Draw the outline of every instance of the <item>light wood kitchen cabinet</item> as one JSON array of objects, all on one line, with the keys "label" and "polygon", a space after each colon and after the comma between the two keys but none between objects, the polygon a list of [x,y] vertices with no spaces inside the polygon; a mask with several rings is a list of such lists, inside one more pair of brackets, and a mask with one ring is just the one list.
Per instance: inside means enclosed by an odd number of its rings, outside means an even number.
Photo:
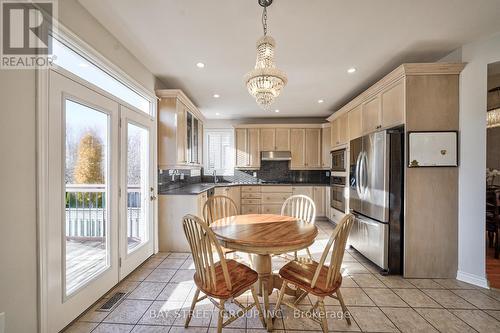
[{"label": "light wood kitchen cabinet", "polygon": [[290,149],[290,129],[286,128],[276,128],[275,133],[275,150],[280,151],[289,151]]},{"label": "light wood kitchen cabinet", "polygon": [[290,168],[293,169],[303,169],[305,166],[305,149],[306,151],[305,142],[305,129],[291,129],[290,132],[291,153],[291,157]]},{"label": "light wood kitchen cabinet", "polygon": [[255,129],[251,128],[252,129],[248,129],[248,145],[249,163],[249,167],[252,168],[260,168],[260,140],[259,129]]},{"label": "light wood kitchen cabinet", "polygon": [[293,186],[292,189],[292,195],[305,195],[313,199],[313,187],[311,186]]},{"label": "light wood kitchen cabinet", "polygon": [[286,128],[260,128],[260,151],[290,151],[290,129]]},{"label": "light wood kitchen cabinet", "polygon": [[241,213],[242,215],[251,214],[260,214],[261,212],[261,206],[259,205],[242,205],[241,209]]},{"label": "light wood kitchen cabinet", "polygon": [[377,130],[382,127],[381,122],[381,99],[379,95],[377,95],[366,102],[362,104],[362,130],[363,134],[371,133]]},{"label": "light wood kitchen cabinet", "polygon": [[273,128],[262,128],[261,130],[260,128],[260,133],[261,151],[274,151],[275,149],[275,134],[276,130]]},{"label": "light wood kitchen cabinet", "polygon": [[226,196],[233,200],[236,206],[238,213],[240,212],[240,200],[241,202],[240,193],[240,186],[227,186],[223,187],[215,187],[214,192],[215,195],[221,195]]},{"label": "light wood kitchen cabinet", "polygon": [[349,141],[354,139],[362,136],[362,109],[361,105],[348,112],[349,137]]},{"label": "light wood kitchen cabinet", "polygon": [[198,198],[198,216],[202,217],[203,216],[203,212],[204,206],[208,199],[208,195],[207,192],[202,192],[204,193],[199,194],[197,198]]},{"label": "light wood kitchen cabinet", "polygon": [[325,216],[330,220],[332,220],[331,215],[331,210],[332,210],[330,201],[331,197],[330,187],[328,185],[325,189],[325,196],[324,200],[325,210]]},{"label": "light wood kitchen cabinet", "polygon": [[[325,168],[329,168],[329,160],[330,138],[325,137],[330,133],[330,129],[326,129],[326,134],[323,134],[322,129],[323,125],[318,124],[290,125],[276,125],[276,127],[271,127],[264,125],[260,125],[249,124],[235,126],[235,167],[239,169],[255,170],[260,168],[261,164],[261,152],[266,151],[291,151],[291,156],[290,169],[295,170],[315,170]],[[325,145],[321,144],[325,141]],[[323,159],[325,164],[322,164]]]},{"label": "light wood kitchen cabinet", "polygon": [[256,128],[236,128],[235,131],[235,167],[237,168],[256,169],[260,168],[260,130]]},{"label": "light wood kitchen cabinet", "polygon": [[339,143],[341,144],[345,144],[347,143],[349,138],[348,133],[349,128],[348,121],[348,114],[344,114],[338,118],[339,124]]},{"label": "light wood kitchen cabinet", "polygon": [[313,196],[312,198],[315,204],[316,208],[316,216],[320,217],[324,217],[325,215],[325,192],[326,186],[317,186],[313,187]]},{"label": "light wood kitchen cabinet", "polygon": [[349,130],[348,126],[349,120],[347,114],[343,114],[331,122],[331,143],[332,147],[345,144],[348,142],[348,136]]},{"label": "light wood kitchen cabinet", "polygon": [[236,128],[235,131],[235,160],[236,158],[235,165],[236,168],[244,168],[249,166],[249,160],[247,150],[247,129]]},{"label": "light wood kitchen cabinet", "polygon": [[331,158],[330,154],[331,148],[331,126],[327,126],[322,128],[322,168],[325,169],[330,169],[331,167]]},{"label": "light wood kitchen cabinet", "polygon": [[261,187],[257,185],[251,186],[241,186],[240,192],[241,204],[241,214],[257,214],[261,212]]},{"label": "light wood kitchen cabinet", "polygon": [[307,128],[305,131],[305,166],[308,168],[321,168],[321,128]]},{"label": "light wood kitchen cabinet", "polygon": [[187,109],[182,102],[178,102],[177,113],[176,111],[177,117],[177,122],[176,126],[177,130],[176,134],[176,138],[177,158],[176,157],[177,164],[183,164],[187,163],[186,152],[186,140],[187,134],[186,121]]},{"label": "light wood kitchen cabinet", "polygon": [[204,117],[186,96],[182,91],[175,89],[156,90],[157,95],[160,99],[158,103],[158,165],[160,169],[189,168],[200,168],[202,163],[203,125]]},{"label": "light wood kitchen cabinet", "polygon": [[393,86],[387,90],[381,93],[381,107],[382,127],[387,128],[399,125],[404,123],[404,112],[405,108],[404,93],[404,82],[405,81],[401,80]]}]

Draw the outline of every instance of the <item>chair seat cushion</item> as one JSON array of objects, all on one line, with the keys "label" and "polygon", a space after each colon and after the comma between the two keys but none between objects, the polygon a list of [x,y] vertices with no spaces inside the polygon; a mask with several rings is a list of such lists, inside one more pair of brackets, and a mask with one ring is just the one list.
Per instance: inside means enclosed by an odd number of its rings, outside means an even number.
[{"label": "chair seat cushion", "polygon": [[327,286],[326,280],[328,272],[328,266],[322,266],[318,279],[313,289],[311,285],[314,275],[319,264],[314,261],[301,261],[293,260],[280,269],[279,273],[282,279],[300,288],[317,296],[325,296],[330,295],[334,292],[341,286],[342,277],[339,273],[339,278],[329,286]]},{"label": "chair seat cushion", "polygon": [[206,295],[220,299],[226,299],[238,296],[242,293],[250,288],[250,286],[256,282],[258,278],[258,274],[249,267],[234,260],[226,260],[228,271],[232,285],[232,290],[228,289],[224,278],[222,266],[219,261],[215,264],[216,286],[215,290],[212,285],[205,287],[196,272],[194,275],[194,280],[198,288]]}]

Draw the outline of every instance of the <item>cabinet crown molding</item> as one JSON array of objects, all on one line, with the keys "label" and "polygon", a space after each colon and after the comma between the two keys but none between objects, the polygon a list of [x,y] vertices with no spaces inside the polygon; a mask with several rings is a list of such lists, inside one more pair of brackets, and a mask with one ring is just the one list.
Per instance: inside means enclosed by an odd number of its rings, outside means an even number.
[{"label": "cabinet crown molding", "polygon": [[336,111],[329,117],[326,119],[330,122],[361,104],[365,101],[373,97],[382,91],[388,88],[404,77],[418,75],[459,75],[466,65],[466,63],[404,63],[396,68],[377,82],[350,101],[340,109]]},{"label": "cabinet crown molding", "polygon": [[233,125],[233,128],[237,129],[238,128],[259,128],[257,129],[266,128],[290,128],[288,129],[295,128],[322,128],[329,124],[328,123],[324,124],[325,123],[318,123],[316,124],[241,124]]},{"label": "cabinet crown molding", "polygon": [[185,106],[189,108],[192,113],[198,118],[204,122],[206,121],[206,119],[196,106],[187,96],[181,89],[156,89],[155,92],[158,98],[175,98],[182,102]]}]

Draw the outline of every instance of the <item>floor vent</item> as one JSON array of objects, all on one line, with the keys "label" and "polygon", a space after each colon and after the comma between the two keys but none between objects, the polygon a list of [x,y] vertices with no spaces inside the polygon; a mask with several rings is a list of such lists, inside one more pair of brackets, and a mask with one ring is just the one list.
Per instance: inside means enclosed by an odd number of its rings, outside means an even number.
[{"label": "floor vent", "polygon": [[111,311],[124,299],[127,294],[128,293],[121,292],[117,292],[108,299],[100,308],[96,309],[96,311],[106,312],[110,312]]}]

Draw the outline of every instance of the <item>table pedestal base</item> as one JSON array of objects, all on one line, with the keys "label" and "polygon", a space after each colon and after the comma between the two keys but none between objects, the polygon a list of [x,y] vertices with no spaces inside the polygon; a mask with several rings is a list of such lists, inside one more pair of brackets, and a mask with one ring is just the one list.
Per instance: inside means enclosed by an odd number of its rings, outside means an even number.
[{"label": "table pedestal base", "polygon": [[253,269],[258,273],[259,279],[256,286],[258,294],[263,297],[264,304],[263,313],[267,328],[268,331],[272,331],[272,321],[273,315],[270,309],[269,296],[272,292],[274,288],[274,282],[273,284],[274,277],[272,273],[271,256],[267,254],[266,255],[260,254],[252,254],[252,259]]}]

